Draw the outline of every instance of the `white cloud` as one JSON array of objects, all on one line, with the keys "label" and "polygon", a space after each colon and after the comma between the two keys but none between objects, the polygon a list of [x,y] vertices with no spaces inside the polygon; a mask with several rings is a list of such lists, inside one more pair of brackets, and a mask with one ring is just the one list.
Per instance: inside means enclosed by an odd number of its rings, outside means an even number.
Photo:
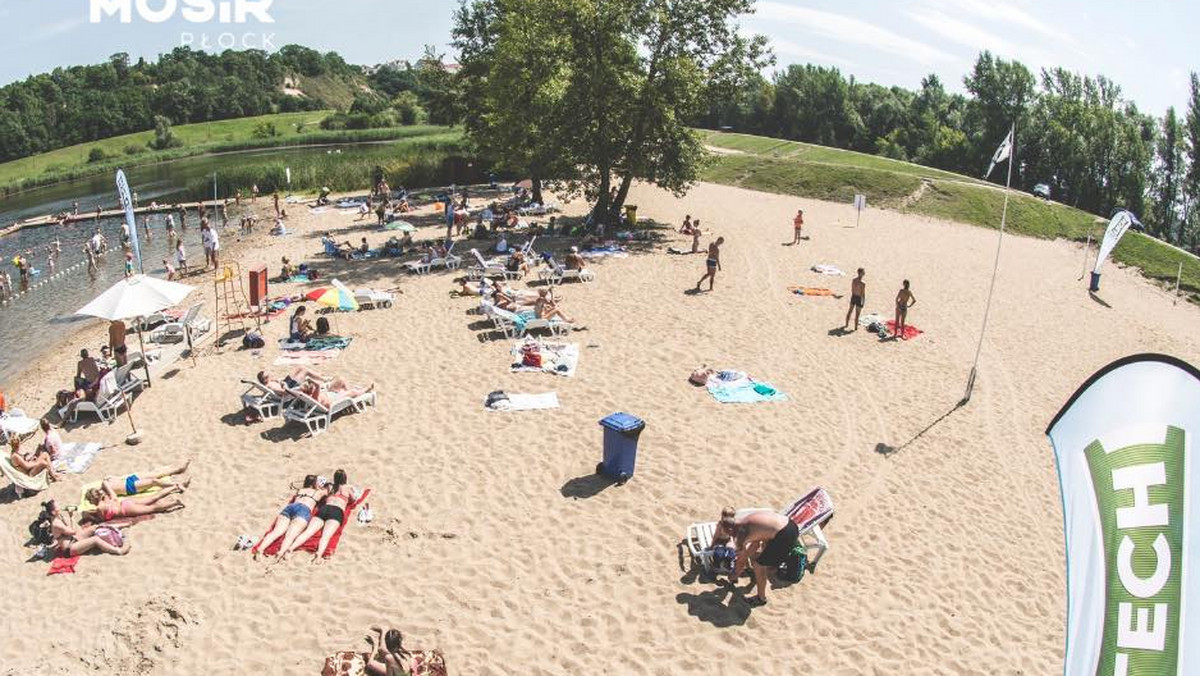
[{"label": "white cloud", "polygon": [[1065,43],[1075,43],[1074,39],[1069,34],[1052,26],[1028,11],[1011,3],[1007,3],[1002,0],[953,0],[953,2],[935,2],[935,4],[945,7],[952,7],[957,10],[984,20],[1004,22],[1025,28],[1046,37]]},{"label": "white cloud", "polygon": [[925,65],[946,61],[955,61],[954,57],[933,46],[898,34],[892,31],[857,18],[832,12],[788,5],[767,1],[756,4],[757,17],[770,22],[790,24],[789,28],[796,28],[812,34],[839,42],[856,44],[875,49]]},{"label": "white cloud", "polygon": [[1007,58],[1014,58],[1030,51],[1012,43],[1008,40],[975,25],[949,16],[937,11],[926,9],[908,12],[908,16],[918,23],[947,41],[969,47],[974,51],[989,50]]},{"label": "white cloud", "polygon": [[774,37],[771,40],[771,46],[777,54],[795,57],[813,63],[838,66],[845,69],[852,68],[857,65],[848,59],[824,53],[808,48],[786,39]]}]

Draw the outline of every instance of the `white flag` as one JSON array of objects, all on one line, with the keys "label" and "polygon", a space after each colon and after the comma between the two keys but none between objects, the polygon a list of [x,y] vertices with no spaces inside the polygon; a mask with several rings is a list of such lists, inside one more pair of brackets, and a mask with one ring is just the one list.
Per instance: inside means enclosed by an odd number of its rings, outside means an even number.
[{"label": "white flag", "polygon": [[994,154],[988,169],[985,175],[985,178],[989,177],[996,164],[1004,161],[1010,158],[1013,144],[1013,130],[1012,128]]}]

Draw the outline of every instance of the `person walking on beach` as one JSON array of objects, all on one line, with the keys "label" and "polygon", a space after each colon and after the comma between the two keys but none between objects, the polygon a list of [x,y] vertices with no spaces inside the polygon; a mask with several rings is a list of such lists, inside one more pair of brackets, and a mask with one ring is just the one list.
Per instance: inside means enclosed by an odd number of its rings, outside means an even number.
[{"label": "person walking on beach", "polygon": [[709,244],[706,262],[706,273],[697,283],[695,290],[700,291],[701,284],[705,279],[709,279],[709,291],[712,291],[717,272],[721,269],[720,256],[720,247],[724,242],[723,237],[719,237],[713,242]]},{"label": "person walking on beach", "polygon": [[914,294],[910,291],[910,283],[907,279],[902,281],[902,287],[896,297],[895,326],[894,337],[903,339],[905,335],[907,312],[916,302]]},{"label": "person walking on beach", "polygon": [[179,208],[180,230],[187,230],[187,209],[183,204],[179,204]]},{"label": "person walking on beach", "polygon": [[793,220],[794,232],[794,238],[791,244],[795,245],[800,243],[802,236],[802,230],[804,222],[802,208],[797,213]]},{"label": "person walking on beach", "polygon": [[861,267],[857,269],[857,276],[852,280],[851,287],[851,294],[845,322],[843,327],[843,331],[849,326],[851,314],[854,314],[854,326],[853,331],[857,330],[859,323],[859,317],[865,302],[865,270]]},{"label": "person walking on beach", "polygon": [[82,248],[85,253],[87,262],[87,269],[88,273],[94,275],[97,271],[97,265],[95,255],[91,246],[85,244]]},{"label": "person walking on beach", "polygon": [[175,255],[177,269],[182,276],[188,274],[185,250],[184,243],[180,237],[177,241]]},{"label": "person walking on beach", "polygon": [[205,271],[211,264],[215,270],[216,266],[216,252],[215,248],[216,242],[216,234],[210,226],[206,219],[203,219],[201,223],[201,239],[205,254]]}]

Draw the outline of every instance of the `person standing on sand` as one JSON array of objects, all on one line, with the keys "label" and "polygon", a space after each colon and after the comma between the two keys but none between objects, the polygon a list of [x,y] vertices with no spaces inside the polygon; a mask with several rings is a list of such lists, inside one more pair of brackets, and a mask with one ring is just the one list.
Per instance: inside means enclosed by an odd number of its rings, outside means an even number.
[{"label": "person standing on sand", "polygon": [[794,229],[794,238],[792,242],[793,245],[799,244],[802,238],[802,230],[804,222],[802,209],[799,209],[793,221]]},{"label": "person standing on sand", "polygon": [[177,241],[175,253],[176,263],[178,271],[181,275],[186,275],[188,272],[186,258],[186,254],[183,241],[180,237]]},{"label": "person standing on sand", "polygon": [[718,237],[716,241],[711,243],[708,248],[708,253],[706,261],[706,273],[697,283],[695,287],[695,291],[700,291],[701,284],[705,279],[709,279],[709,291],[712,291],[717,272],[721,269],[720,256],[720,247],[724,242],[723,237]]},{"label": "person standing on sand", "polygon": [[729,578],[731,585],[735,585],[748,564],[753,568],[757,595],[748,602],[754,606],[765,605],[767,583],[771,573],[781,565],[799,541],[799,529],[795,522],[782,514],[768,510],[753,511],[738,518],[731,508],[723,510],[717,530],[717,535],[732,537],[735,541],[736,555],[735,563]]},{"label": "person standing on sand", "polygon": [[256,183],[252,185],[251,191],[252,193],[252,203],[256,204],[259,193],[259,189]]},{"label": "person standing on sand", "polygon": [[276,218],[280,218],[280,201],[279,192],[275,191],[273,194],[273,205],[275,213]]},{"label": "person standing on sand", "polygon": [[902,287],[896,297],[895,327],[894,336],[903,339],[905,331],[906,325],[907,312],[916,302],[914,294],[910,291],[910,283],[908,279],[902,281]]},{"label": "person standing on sand", "polygon": [[700,238],[702,235],[702,230],[699,226],[699,219],[691,226],[692,242],[691,254],[700,253]]},{"label": "person standing on sand", "polygon": [[854,316],[854,326],[853,331],[857,330],[859,323],[859,317],[862,309],[865,303],[865,270],[861,267],[857,269],[857,275],[853,281],[852,279],[850,300],[845,322],[843,328],[843,332],[849,325],[852,312]]}]

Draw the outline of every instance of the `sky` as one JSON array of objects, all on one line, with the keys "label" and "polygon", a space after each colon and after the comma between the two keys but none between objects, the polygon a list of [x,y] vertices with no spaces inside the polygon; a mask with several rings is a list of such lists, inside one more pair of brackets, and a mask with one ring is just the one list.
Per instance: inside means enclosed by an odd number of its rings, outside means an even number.
[{"label": "sky", "polygon": [[[935,72],[951,91],[963,91],[962,81],[980,50],[987,49],[1005,59],[1018,59],[1037,73],[1042,67],[1061,66],[1084,74],[1109,76],[1142,111],[1161,116],[1173,104],[1180,112],[1186,108],[1189,71],[1200,71],[1200,50],[1194,47],[1194,30],[1200,26],[1200,2],[1193,0],[790,0],[758,0],[755,14],[740,19],[744,30],[770,37],[780,67],[796,62],[833,66],[858,80],[915,89],[925,75]],[[424,44],[433,44],[454,60],[448,44],[451,17],[458,0],[211,0],[216,5],[246,2],[263,6],[273,22],[265,25],[252,17],[247,24],[191,23],[179,14],[157,24],[133,11],[129,25],[107,16],[99,23],[90,22],[91,3],[123,0],[0,0],[0,22],[9,27],[8,36],[0,45],[0,85],[57,67],[100,62],[117,51],[151,59],[191,39],[193,46],[218,51],[232,40],[239,46],[270,49],[293,43],[342,54],[348,62],[366,65],[420,56]],[[135,7],[140,3],[154,12],[171,5],[210,0],[128,0]]]}]

